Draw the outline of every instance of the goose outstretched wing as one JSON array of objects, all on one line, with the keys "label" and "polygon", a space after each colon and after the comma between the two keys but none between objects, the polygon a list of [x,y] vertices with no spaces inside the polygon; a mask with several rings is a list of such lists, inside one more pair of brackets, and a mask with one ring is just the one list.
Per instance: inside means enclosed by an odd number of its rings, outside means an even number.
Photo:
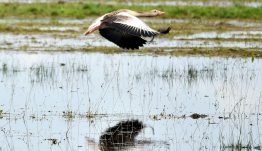
[{"label": "goose outstretched wing", "polygon": [[159,32],[151,28],[138,18],[129,14],[125,12],[120,12],[120,13],[112,15],[105,16],[101,22],[105,24],[106,27],[110,27],[111,28],[119,30],[117,31],[125,32],[132,35],[137,36],[152,37],[157,35],[160,34]]}]

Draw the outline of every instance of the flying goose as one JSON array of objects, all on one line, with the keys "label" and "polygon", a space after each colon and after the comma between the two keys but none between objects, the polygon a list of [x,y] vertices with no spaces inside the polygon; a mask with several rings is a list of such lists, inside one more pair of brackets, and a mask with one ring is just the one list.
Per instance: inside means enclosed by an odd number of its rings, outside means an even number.
[{"label": "flying goose", "polygon": [[88,30],[83,34],[87,35],[94,32],[94,31],[99,30],[100,33],[103,37],[119,46],[120,47],[126,49],[139,49],[139,47],[143,47],[143,46],[147,41],[141,37],[152,37],[152,38],[151,42],[155,36],[162,34],[167,34],[170,30],[171,28],[169,27],[166,29],[155,30],[151,28],[138,18],[139,17],[150,17],[163,15],[165,13],[158,10],[152,10],[148,12],[138,12],[130,10],[125,9],[121,9],[104,15],[95,20],[89,27]]}]

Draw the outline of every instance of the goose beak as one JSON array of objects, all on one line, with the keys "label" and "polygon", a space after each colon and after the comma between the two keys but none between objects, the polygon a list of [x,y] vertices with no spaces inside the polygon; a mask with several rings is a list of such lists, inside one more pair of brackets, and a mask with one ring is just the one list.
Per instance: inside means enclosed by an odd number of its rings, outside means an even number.
[{"label": "goose beak", "polygon": [[100,28],[101,25],[91,25],[84,34],[84,35],[88,35],[88,34],[92,33]]},{"label": "goose beak", "polygon": [[90,32],[88,29],[85,33],[84,31],[84,34],[85,36],[91,33]]},{"label": "goose beak", "polygon": [[159,12],[159,14],[160,16],[165,15],[165,12]]}]

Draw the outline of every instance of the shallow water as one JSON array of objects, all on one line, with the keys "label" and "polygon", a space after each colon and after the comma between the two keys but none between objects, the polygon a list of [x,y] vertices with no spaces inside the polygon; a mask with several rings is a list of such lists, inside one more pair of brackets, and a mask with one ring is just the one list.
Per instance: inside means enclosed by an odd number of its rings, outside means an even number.
[{"label": "shallow water", "polygon": [[[63,50],[80,49],[85,48],[90,46],[95,47],[105,46],[112,47],[118,47],[116,45],[103,38],[102,36],[96,34],[92,34],[87,36],[82,35],[84,34],[79,33],[79,35],[71,35],[60,33],[62,34],[51,34],[47,33],[39,34],[26,34],[28,35],[21,34],[5,33],[1,33],[0,42],[0,49],[11,50]],[[232,33],[227,33],[223,34],[211,33],[201,33],[193,35],[183,36],[176,36],[172,39],[164,38],[159,37],[155,38],[153,42],[148,42],[144,47],[153,48],[164,48],[169,47],[176,48],[209,47],[215,47],[222,48],[220,47],[233,48],[262,48],[261,41],[250,41],[246,40],[240,41],[231,41],[227,40],[221,41],[216,41],[212,39],[203,40],[198,38],[208,37],[213,38],[221,36],[221,38],[224,38],[232,36]],[[235,37],[246,38],[250,37],[255,38],[260,36],[258,35],[236,35]]]},{"label": "shallow water", "polygon": [[[0,51],[0,93],[1,97],[0,108],[4,112],[0,116],[1,137],[0,148],[6,150],[97,150],[100,135],[108,128],[123,120],[132,119],[138,119],[148,126],[139,135],[137,139],[141,142],[149,142],[138,145],[129,150],[220,150],[238,142],[244,145],[250,144],[252,148],[262,145],[262,134],[261,130],[262,122],[262,72],[261,59],[240,58],[202,57],[184,57],[126,54],[111,54],[71,52],[51,52],[47,53],[36,51],[28,52]],[[197,119],[193,119],[189,117],[192,113],[204,114],[208,117]]]},{"label": "shallow water", "polygon": [[203,32],[190,35],[184,36],[186,35],[180,36],[174,36],[175,39],[195,39],[204,38],[213,39],[217,38],[230,39],[234,38],[237,39],[245,39],[252,38],[261,39],[262,41],[261,35],[262,37],[262,31],[231,31],[219,32],[214,31],[210,32]]},{"label": "shallow water", "polygon": [[[85,19],[59,19],[55,20],[49,19],[34,19],[29,21],[25,19],[8,18],[4,19],[0,19],[0,22],[4,27],[9,26],[18,27],[24,32],[18,32],[15,30],[9,30],[8,32],[2,31],[0,39],[0,49],[23,50],[69,50],[73,49],[76,50],[85,48],[90,46],[95,47],[105,46],[112,47],[117,47],[117,46],[105,39],[96,32],[85,37],[83,34],[87,27],[94,18],[93,17]],[[261,21],[233,20],[205,20],[201,21],[197,20],[175,19],[144,19],[147,23],[151,24],[163,22],[167,25],[170,24],[183,24],[188,23],[193,25],[196,24],[201,24],[200,29],[191,29],[191,27],[184,29],[172,29],[169,37],[157,36],[153,42],[147,44],[146,47],[157,48],[169,47],[176,48],[206,47],[249,48],[262,48],[261,41]],[[218,29],[207,31],[203,28],[206,26],[225,26],[230,29],[223,31],[217,31]],[[182,32],[178,35],[172,33],[174,32]],[[201,32],[201,28],[205,32]],[[24,31],[29,31],[29,33]]]}]

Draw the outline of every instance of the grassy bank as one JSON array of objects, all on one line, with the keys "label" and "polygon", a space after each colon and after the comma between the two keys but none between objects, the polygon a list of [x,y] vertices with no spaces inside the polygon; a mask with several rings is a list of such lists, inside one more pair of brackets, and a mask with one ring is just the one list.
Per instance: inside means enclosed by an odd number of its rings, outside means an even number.
[{"label": "grassy bank", "polygon": [[231,48],[222,47],[220,48],[200,48],[202,47],[194,48],[160,48],[156,49],[148,48],[144,48],[137,50],[125,50],[113,47],[88,47],[80,50],[81,51],[88,52],[92,52],[113,53],[122,53],[122,52],[146,54],[169,55],[178,56],[186,56],[190,55],[193,56],[197,56],[218,57],[236,57],[251,58],[252,60],[255,58],[261,58],[262,56],[262,51],[259,49],[254,48],[252,49]]},{"label": "grassy bank", "polygon": [[85,18],[89,16],[95,16],[103,14],[107,12],[110,12],[114,10],[125,8],[135,10],[143,11],[153,9],[158,9],[167,12],[167,15],[164,17],[171,18],[226,18],[252,19],[262,19],[262,7],[253,7],[241,6],[239,5],[226,7],[206,6],[137,6],[115,5],[109,5],[82,3],[42,3],[24,4],[9,3],[5,4],[0,4],[0,17],[11,17],[11,16],[27,18],[28,17],[32,18],[45,17],[51,17],[55,18],[60,17],[81,18]]}]

